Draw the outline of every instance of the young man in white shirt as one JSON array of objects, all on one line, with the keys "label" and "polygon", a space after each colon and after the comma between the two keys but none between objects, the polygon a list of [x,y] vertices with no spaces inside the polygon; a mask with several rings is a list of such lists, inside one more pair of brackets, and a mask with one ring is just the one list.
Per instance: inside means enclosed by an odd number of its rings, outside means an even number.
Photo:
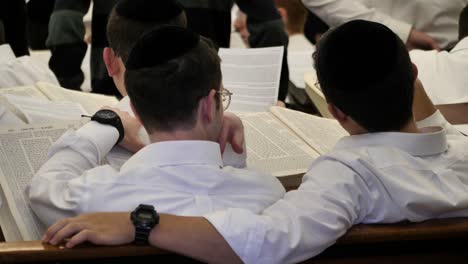
[{"label": "young man in white shirt", "polygon": [[[415,222],[436,218],[468,216],[468,138],[443,127],[450,127],[425,94],[421,84],[417,79],[417,69],[412,64],[405,46],[399,37],[388,28],[378,23],[356,20],[345,24],[327,33],[318,45],[315,60],[319,83],[329,103],[330,111],[351,136],[343,138],[330,153],[322,156],[312,163],[298,190],[289,192],[283,198],[259,214],[233,208],[199,217],[181,217],[169,215],[160,215],[159,224],[152,228],[149,239],[151,245],[183,254],[212,263],[297,263],[317,255],[331,245],[353,225],[361,223],[392,223],[408,220]],[[86,240],[99,244],[122,244],[134,241],[136,228],[127,213],[86,214],[75,218],[62,220],[50,227],[44,238],[45,242],[55,244],[70,236],[66,246],[72,247]]]},{"label": "young man in white shirt", "polygon": [[237,207],[258,213],[283,196],[285,191],[280,182],[273,176],[253,171],[224,166],[218,141],[223,128],[224,108],[228,108],[230,93],[222,87],[220,59],[209,41],[186,29],[174,26],[164,26],[145,35],[133,48],[126,63],[125,85],[131,99],[133,111],[149,133],[151,144],[143,148],[128,160],[119,171],[108,165],[98,166],[111,148],[120,141],[122,146],[132,150],[139,127],[138,121],[125,112],[102,110],[96,113],[91,121],[82,128],[65,134],[51,147],[49,159],[33,178],[27,190],[32,208],[44,223],[50,224],[61,218],[87,212],[125,210],[133,209],[140,203],[156,206],[163,212],[189,216],[202,215],[226,208]]},{"label": "young man in white shirt", "polygon": [[468,2],[468,0],[453,0],[440,2],[440,0],[330,0],[302,0],[305,6],[313,12],[330,26],[335,27],[351,20],[358,19],[362,19],[381,23],[387,26],[395,32],[407,45],[411,49],[415,48],[424,49],[449,49],[453,47],[457,40],[457,23],[460,12]]},{"label": "young man in white shirt", "polygon": [[459,19],[459,41],[456,45],[450,52],[444,51],[434,51],[412,50],[410,54],[412,61],[419,67],[419,77],[423,84],[428,95],[435,104],[445,104],[468,103],[468,6],[463,9]]}]

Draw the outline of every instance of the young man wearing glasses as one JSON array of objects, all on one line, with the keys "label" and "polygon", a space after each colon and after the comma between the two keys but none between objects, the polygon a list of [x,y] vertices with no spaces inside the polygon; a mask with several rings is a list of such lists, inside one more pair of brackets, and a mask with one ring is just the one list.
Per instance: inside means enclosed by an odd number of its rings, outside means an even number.
[{"label": "young man wearing glasses", "polygon": [[[96,136],[87,134],[90,130],[85,127],[75,132],[69,131],[52,147],[49,159],[34,177],[28,189],[31,206],[44,223],[49,224],[63,217],[75,215],[85,212],[131,210],[140,204],[138,216],[151,211],[151,206],[157,206],[158,210],[179,215],[194,216],[232,207],[239,207],[258,213],[283,196],[285,192],[280,182],[272,176],[253,171],[224,166],[220,146],[217,142],[222,132],[224,111],[228,106],[231,93],[222,87],[221,79],[220,58],[207,40],[189,30],[175,26],[164,26],[150,33],[137,42],[130,54],[126,64],[125,83],[137,119],[116,109],[107,109],[97,112],[86,126],[98,126],[106,136],[96,140]],[[114,145],[125,138],[124,147],[131,149],[139,127],[139,119],[149,134],[151,144],[143,148],[126,162],[119,172],[108,165],[96,166]]]}]

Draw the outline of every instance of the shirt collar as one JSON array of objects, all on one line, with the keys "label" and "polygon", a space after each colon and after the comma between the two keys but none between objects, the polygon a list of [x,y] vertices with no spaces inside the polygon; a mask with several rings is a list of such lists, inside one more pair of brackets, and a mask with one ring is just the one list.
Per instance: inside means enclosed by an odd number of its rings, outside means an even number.
[{"label": "shirt collar", "polygon": [[413,133],[388,132],[374,133],[369,133],[360,135],[348,136],[341,139],[336,145],[334,149],[339,150],[362,147],[381,146],[386,146],[400,149],[408,153],[413,156],[425,156],[436,155],[445,152],[448,147],[445,129],[438,127],[429,127],[427,128],[420,129],[422,133],[417,134]]},{"label": "shirt collar", "polygon": [[153,143],[143,148],[133,156],[122,166],[122,170],[124,170],[140,166],[147,166],[149,165],[159,167],[163,166],[184,165],[197,165],[195,164],[204,165],[211,165],[221,167],[223,167],[223,163],[219,144],[211,141],[164,141],[166,142]]},{"label": "shirt collar", "polygon": [[458,42],[456,46],[450,51],[451,54],[459,51],[468,49],[468,37],[466,37],[464,38]]}]

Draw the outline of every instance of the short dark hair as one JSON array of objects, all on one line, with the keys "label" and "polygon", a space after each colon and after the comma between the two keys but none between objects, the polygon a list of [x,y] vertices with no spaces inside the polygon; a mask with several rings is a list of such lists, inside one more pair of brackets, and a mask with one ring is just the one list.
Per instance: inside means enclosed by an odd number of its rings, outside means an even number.
[{"label": "short dark hair", "polygon": [[468,37],[468,4],[462,11],[460,15],[459,22],[459,40],[461,40],[466,37]]},{"label": "short dark hair", "polygon": [[187,27],[187,19],[182,7],[176,0],[123,0],[118,2],[111,12],[109,16],[107,27],[107,38],[109,43],[109,47],[115,52],[117,56],[121,57],[125,64],[131,48],[138,39],[150,31],[161,25],[174,25],[183,27]]},{"label": "short dark hair", "polygon": [[[125,82],[128,94],[133,105],[143,124],[149,133],[156,131],[172,131],[176,129],[191,129],[196,123],[197,108],[201,99],[208,95],[211,89],[218,91],[221,85],[222,77],[219,56],[208,39],[201,37],[197,38],[195,43],[189,35],[198,35],[187,29],[171,26],[164,26],[150,33],[139,40],[132,50],[126,65]],[[219,110],[221,102],[218,92],[216,98],[216,106]]]},{"label": "short dark hair", "polygon": [[340,26],[326,34],[318,44],[315,59],[318,80],[328,102],[332,103],[369,132],[399,131],[411,120],[415,77],[409,55],[405,45],[398,36],[385,26],[378,23],[360,20],[355,20]]}]

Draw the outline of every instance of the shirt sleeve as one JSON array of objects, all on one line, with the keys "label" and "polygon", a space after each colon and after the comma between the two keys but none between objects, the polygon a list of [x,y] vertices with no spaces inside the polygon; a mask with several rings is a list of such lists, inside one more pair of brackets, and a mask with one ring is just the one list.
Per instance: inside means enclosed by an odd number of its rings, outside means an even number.
[{"label": "shirt sleeve", "polygon": [[288,36],[286,32],[280,16],[278,13],[273,1],[269,0],[257,0],[253,1],[249,0],[237,0],[236,3],[239,7],[247,16],[247,26],[250,34],[249,41],[250,46],[254,48],[280,46],[284,46],[284,52],[279,89],[278,100],[284,101],[288,93],[289,77],[289,68],[287,62],[287,56]]},{"label": "shirt sleeve", "polygon": [[310,258],[320,253],[330,246],[354,224],[360,221],[367,213],[370,192],[364,180],[348,167],[338,162],[331,160],[323,160],[313,164],[303,183],[297,191],[288,192],[285,197],[268,208],[260,215],[241,209],[231,209],[224,211],[216,212],[205,217],[221,234],[240,258],[246,263],[296,263]]},{"label": "shirt sleeve", "polygon": [[374,8],[370,8],[356,0],[301,0],[307,8],[313,12],[329,25],[329,26],[334,27],[338,26],[346,22],[357,19],[361,19],[380,23],[386,25],[393,31],[405,42],[407,41],[412,27],[412,25],[400,20],[395,19],[383,13],[379,12]]},{"label": "shirt sleeve", "polygon": [[431,127],[436,126],[444,128],[448,136],[449,135],[462,135],[453,125],[448,122],[439,110],[438,109],[435,113],[425,119],[420,121],[416,124],[418,128]]},{"label": "shirt sleeve", "polygon": [[99,166],[102,160],[107,154],[117,141],[119,135],[117,129],[110,126],[102,125],[92,121],[87,124],[75,132],[70,130],[62,136],[52,147],[49,152],[49,158],[33,178],[27,188],[26,192],[28,193],[31,207],[43,222],[48,225],[53,223],[60,218],[72,216],[84,211],[85,202],[90,185],[89,178],[98,177],[105,177],[105,174],[116,174],[117,172],[109,166]]}]

